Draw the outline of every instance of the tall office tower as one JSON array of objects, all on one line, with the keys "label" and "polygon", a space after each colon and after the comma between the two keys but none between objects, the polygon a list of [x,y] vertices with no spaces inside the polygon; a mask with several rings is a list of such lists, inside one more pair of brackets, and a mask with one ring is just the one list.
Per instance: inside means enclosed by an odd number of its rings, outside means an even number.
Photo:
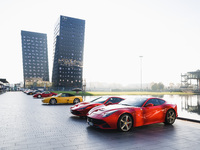
[{"label": "tall office tower", "polygon": [[49,81],[49,70],[48,66],[47,39],[47,35],[42,33],[31,32],[27,31],[21,31],[22,48],[23,62],[24,83],[24,87],[26,87],[26,81],[29,82],[33,79],[39,79],[43,81]]},{"label": "tall office tower", "polygon": [[85,20],[77,19],[69,17],[63,16],[61,16],[56,24],[54,32],[54,59],[53,68],[52,79],[53,87],[58,89],[61,90],[71,90],[74,88],[82,88],[82,82],[83,60],[84,42],[85,24]]}]

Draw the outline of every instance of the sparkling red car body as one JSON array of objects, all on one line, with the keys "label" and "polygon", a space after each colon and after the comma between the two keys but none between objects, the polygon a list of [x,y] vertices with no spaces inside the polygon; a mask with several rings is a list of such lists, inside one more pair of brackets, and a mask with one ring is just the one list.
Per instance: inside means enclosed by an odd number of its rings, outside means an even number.
[{"label": "sparkling red car body", "polygon": [[[159,123],[173,124],[178,115],[177,112],[177,105],[175,104],[168,104],[165,100],[158,98],[141,98],[141,97],[137,99],[143,99],[143,103],[141,100],[141,104],[137,106],[138,105],[133,105],[127,106],[132,103],[130,98],[127,100],[125,100],[120,103],[116,105],[112,105],[101,107],[96,107],[90,110],[87,115],[87,121],[90,126],[92,126],[103,129],[118,129],[122,131],[127,131],[131,129],[132,127],[136,127],[150,124]],[[154,105],[153,101],[157,101]]]},{"label": "sparkling red car body", "polygon": [[32,96],[35,98],[48,97],[49,97],[57,95],[58,94],[53,92],[47,91],[44,92],[35,94],[35,95]]},{"label": "sparkling red car body", "polygon": [[106,96],[102,97],[98,97],[97,99],[93,100],[90,102],[81,102],[71,107],[70,110],[73,115],[82,116],[86,116],[88,112],[91,109],[97,106],[98,106],[106,105],[117,104],[123,100],[124,100],[124,98],[118,97],[109,97]]}]

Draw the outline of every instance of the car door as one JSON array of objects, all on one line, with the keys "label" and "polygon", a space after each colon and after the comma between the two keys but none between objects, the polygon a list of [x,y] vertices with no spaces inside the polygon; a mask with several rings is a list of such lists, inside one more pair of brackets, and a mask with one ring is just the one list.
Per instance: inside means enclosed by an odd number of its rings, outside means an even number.
[{"label": "car door", "polygon": [[75,98],[76,98],[74,95],[68,94],[68,96],[67,100],[68,98],[67,103],[73,103]]},{"label": "car door", "polygon": [[44,91],[41,95],[43,96],[41,97],[47,97]]},{"label": "car door", "polygon": [[[144,124],[149,124],[161,122],[163,119],[163,109],[159,102],[159,100],[155,98],[151,99],[149,99],[146,103],[143,108],[144,118]],[[154,105],[151,105],[152,104]]]},{"label": "car door", "polygon": [[59,98],[58,96],[57,103],[67,103],[68,99],[67,95],[68,96],[66,93],[62,93],[60,96]]},{"label": "car door", "polygon": [[50,92],[48,91],[45,93],[49,96],[47,97],[51,97],[52,96]]},{"label": "car door", "polygon": [[49,97],[49,96],[48,92],[44,92],[44,97]]}]

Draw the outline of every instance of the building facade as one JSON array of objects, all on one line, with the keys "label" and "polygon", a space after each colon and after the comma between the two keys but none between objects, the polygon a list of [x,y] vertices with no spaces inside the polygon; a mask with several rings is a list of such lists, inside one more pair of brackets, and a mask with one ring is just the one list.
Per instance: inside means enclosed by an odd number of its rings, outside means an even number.
[{"label": "building facade", "polygon": [[56,24],[54,31],[54,59],[53,66],[52,81],[53,87],[57,89],[58,90],[71,90],[74,88],[82,88],[82,83],[83,61],[84,44],[85,24],[85,20],[78,19],[64,16],[61,16]]},{"label": "building facade", "polygon": [[26,82],[37,82],[38,77],[41,80],[45,81],[49,81],[49,75],[48,58],[47,39],[47,35],[42,33],[31,32],[27,31],[21,31],[22,50],[23,62],[23,67],[24,83],[24,87],[26,87]]}]

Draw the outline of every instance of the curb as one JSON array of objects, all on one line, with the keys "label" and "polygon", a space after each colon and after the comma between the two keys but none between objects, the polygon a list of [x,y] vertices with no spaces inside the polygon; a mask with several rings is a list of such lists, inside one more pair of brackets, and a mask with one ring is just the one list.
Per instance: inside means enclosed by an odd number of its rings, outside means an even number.
[{"label": "curb", "polygon": [[197,120],[185,118],[181,117],[177,117],[177,119],[189,121],[193,122],[200,123],[200,120]]}]

